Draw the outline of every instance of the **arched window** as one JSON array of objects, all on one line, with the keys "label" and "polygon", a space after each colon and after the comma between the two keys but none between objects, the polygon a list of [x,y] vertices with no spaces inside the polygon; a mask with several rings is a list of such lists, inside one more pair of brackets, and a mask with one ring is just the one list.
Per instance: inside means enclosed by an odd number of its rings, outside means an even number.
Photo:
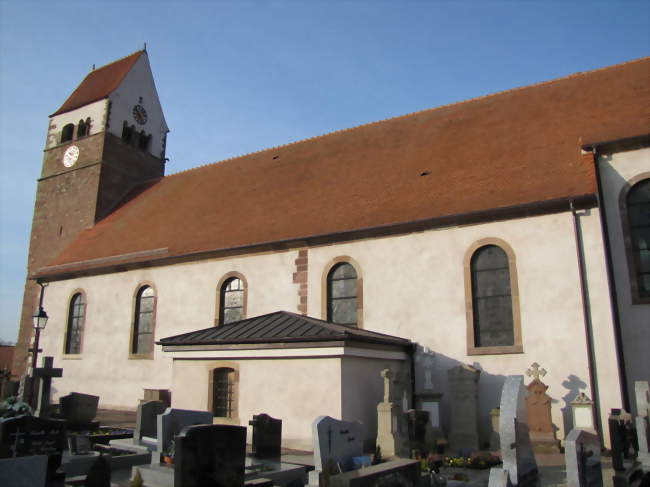
[{"label": "arched window", "polygon": [[349,262],[342,262],[333,266],[329,272],[327,278],[327,320],[334,323],[350,326],[357,326],[357,274],[354,267]]},{"label": "arched window", "polygon": [[245,294],[246,292],[244,280],[239,277],[228,277],[222,284],[219,291],[219,324],[226,324],[241,320],[245,318]]},{"label": "arched window", "polygon": [[77,133],[77,138],[79,138],[87,135],[87,126],[85,121],[84,120],[80,120],[78,124]]},{"label": "arched window", "polygon": [[73,139],[74,129],[74,124],[71,123],[64,126],[61,133],[61,143],[68,142],[66,141],[70,141]]},{"label": "arched window", "polygon": [[471,259],[471,283],[474,335],[474,347],[514,346],[514,326],[509,266],[508,257],[502,249],[495,245],[486,245],[476,250]]},{"label": "arched window", "polygon": [[633,296],[644,300],[650,298],[650,179],[645,179],[632,186],[626,197],[626,205],[629,233],[629,250],[633,290],[635,286],[637,292],[633,292]]},{"label": "arched window", "polygon": [[150,286],[145,285],[140,288],[136,295],[136,301],[134,317],[133,335],[131,352],[138,355],[143,354],[149,354],[153,352],[154,338],[155,312],[156,299],[154,289]]},{"label": "arched window", "polygon": [[132,140],[135,132],[134,127],[128,125],[127,121],[123,122],[122,140],[123,140],[130,143]]},{"label": "arched window", "polygon": [[148,150],[151,137],[152,136],[148,135],[142,129],[139,134],[138,143],[138,147],[142,150]]},{"label": "arched window", "polygon": [[65,354],[81,354],[81,345],[84,321],[85,321],[85,305],[86,305],[83,293],[75,293],[70,301],[68,314],[65,341]]},{"label": "arched window", "polygon": [[215,417],[228,418],[235,416],[235,388],[236,384],[235,375],[235,369],[227,367],[222,367],[212,370],[212,412]]}]

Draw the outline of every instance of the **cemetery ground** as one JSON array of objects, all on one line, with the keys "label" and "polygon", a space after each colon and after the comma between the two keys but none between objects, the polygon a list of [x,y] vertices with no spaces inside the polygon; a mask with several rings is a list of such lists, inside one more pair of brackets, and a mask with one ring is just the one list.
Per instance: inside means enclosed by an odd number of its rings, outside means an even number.
[{"label": "cemetery ground", "polygon": [[168,394],[140,400],[135,412],[98,409],[99,396],[73,392],[59,398],[59,404],[50,404],[51,380],[61,376],[61,369],[54,368],[51,357],[44,357],[44,367],[36,369],[38,395],[30,406],[14,397],[4,402],[0,422],[0,487],[136,486],[141,487],[356,487],[560,487],[648,487],[650,479],[650,454],[648,450],[648,418],[650,414],[650,386],[642,380],[635,383],[637,418],[621,409],[612,409],[607,425],[612,451],[602,451],[602,440],[584,412],[591,403],[584,394],[575,401],[574,426],[561,447],[552,429],[549,397],[541,378],[546,372],[535,363],[526,373],[534,379],[526,386],[523,375],[506,376],[501,392],[499,409],[491,411],[492,431],[489,450],[479,441],[477,405],[480,371],[466,364],[449,369],[449,395],[455,405],[447,431],[442,430],[437,402],[442,394],[422,395],[433,402],[422,408],[404,411],[398,379],[390,369],[382,369],[383,399],[376,406],[377,431],[372,433],[361,421],[345,421],[321,415],[311,423],[311,451],[283,449],[282,420],[263,413],[254,415],[246,425],[214,424],[214,412],[171,408]]}]

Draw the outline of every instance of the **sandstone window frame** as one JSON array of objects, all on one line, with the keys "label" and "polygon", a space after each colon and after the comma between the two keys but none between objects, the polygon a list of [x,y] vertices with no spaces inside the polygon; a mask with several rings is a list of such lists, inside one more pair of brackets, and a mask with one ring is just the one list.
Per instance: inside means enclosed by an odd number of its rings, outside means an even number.
[{"label": "sandstone window frame", "polygon": [[[140,283],[137,287],[133,295],[132,315],[131,330],[129,344],[129,359],[153,359],[155,346],[155,330],[156,326],[158,293],[156,287],[149,281]],[[151,314],[151,350],[147,351],[139,351],[137,346],[138,342],[138,338],[141,333],[139,329],[141,325],[142,314]],[[147,289],[151,289],[153,293],[152,300],[152,311],[141,311],[142,301],[142,295]],[[147,295],[145,299],[150,298]]]},{"label": "sandstone window frame", "polygon": [[[63,358],[82,358],[83,346],[83,341],[87,310],[87,303],[86,294],[83,289],[75,289],[71,294],[68,302],[66,320],[66,326],[64,331],[63,348]],[[79,334],[79,340],[78,351],[71,351],[71,337],[75,323]],[[79,298],[81,302],[77,303],[75,298]]]},{"label": "sandstone window frame", "polygon": [[[516,257],[513,249],[507,242],[498,238],[491,237],[481,239],[473,243],[465,253],[463,265],[464,271],[466,320],[467,355],[491,355],[523,353],[520,306]],[[513,345],[491,346],[476,346],[474,307],[473,282],[471,265],[473,257],[480,248],[493,245],[500,248],[507,256],[510,281],[511,297],[511,306],[513,322]]]},{"label": "sandstone window frame", "polygon": [[331,322],[330,315],[331,306],[330,291],[330,275],[336,268],[342,264],[350,264],[356,273],[356,323],[352,325],[341,324],[344,326],[354,326],[363,330],[363,276],[361,271],[361,267],[351,256],[338,256],[329,261],[325,267],[321,279],[321,316],[323,320]]},{"label": "sandstone window frame", "polygon": [[84,120],[80,118],[77,128],[77,139],[81,137],[83,137],[89,135],[90,131],[90,119],[89,117]]},{"label": "sandstone window frame", "polygon": [[[213,424],[239,424],[239,413],[238,409],[239,397],[239,385],[240,380],[239,365],[232,362],[219,362],[212,364],[208,371],[208,399],[207,410],[213,414]],[[228,410],[230,414],[229,416],[217,416],[215,400],[217,394],[215,378],[218,372],[222,372],[227,373],[228,389],[228,396],[226,400],[229,404]]]},{"label": "sandstone window frame", "polygon": [[61,134],[61,138],[60,143],[62,144],[66,142],[72,141],[74,136],[74,131],[75,127],[73,123],[67,123],[62,129]]},{"label": "sandstone window frame", "polygon": [[224,323],[225,303],[224,298],[227,285],[234,280],[239,279],[241,283],[243,294],[241,310],[242,308],[242,314],[240,319],[245,319],[247,316],[248,288],[247,280],[242,273],[235,271],[231,271],[222,276],[217,285],[216,292],[216,299],[215,326],[220,326],[228,323]]},{"label": "sandstone window frame", "polygon": [[639,305],[650,304],[650,296],[646,297],[639,294],[638,275],[640,267],[637,254],[634,248],[628,208],[628,198],[635,187],[644,182],[650,180],[650,172],[644,172],[633,177],[626,181],[619,194],[619,212],[621,220],[622,235],[628,270],[631,299],[631,305]]}]

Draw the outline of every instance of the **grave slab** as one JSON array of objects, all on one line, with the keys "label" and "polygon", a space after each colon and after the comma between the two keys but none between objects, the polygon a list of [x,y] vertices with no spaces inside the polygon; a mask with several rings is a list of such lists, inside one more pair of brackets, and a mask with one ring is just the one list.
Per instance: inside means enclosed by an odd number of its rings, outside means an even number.
[{"label": "grave slab", "polygon": [[174,462],[174,487],[216,487],[227,486],[232,487],[243,486],[245,477],[246,433],[246,427],[230,425],[207,425],[187,426],[175,439],[176,446]]},{"label": "grave slab", "polygon": [[48,455],[32,455],[20,457],[0,459],[0,477],[3,487],[45,487],[47,482],[48,462]]},{"label": "grave slab", "polygon": [[464,364],[448,369],[448,377],[451,405],[451,416],[449,438],[449,447],[451,451],[465,455],[479,449],[478,420],[478,385],[481,371],[467,364]]},{"label": "grave slab", "polygon": [[566,465],[567,487],[602,487],[603,483],[600,455],[600,440],[598,436],[585,430],[577,429],[573,429],[565,439],[565,459]]}]

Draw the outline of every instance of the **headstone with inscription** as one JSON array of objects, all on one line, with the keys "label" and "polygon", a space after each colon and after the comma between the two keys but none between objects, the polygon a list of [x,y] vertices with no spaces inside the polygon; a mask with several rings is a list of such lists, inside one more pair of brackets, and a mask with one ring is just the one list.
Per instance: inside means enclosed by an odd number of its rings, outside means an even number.
[{"label": "headstone with inscription", "polygon": [[174,482],[174,487],[219,487],[223,486],[234,487],[244,486],[246,445],[246,427],[232,425],[209,425],[187,426],[175,437]]},{"label": "headstone with inscription", "polygon": [[266,414],[253,415],[253,419],[248,422],[253,427],[252,436],[252,454],[257,458],[267,458],[280,457],[281,453],[282,425],[282,420],[274,418]]},{"label": "headstone with inscription", "polygon": [[62,454],[66,446],[66,422],[62,420],[45,419],[29,416],[21,416],[13,418],[9,418],[0,422],[0,458],[21,457],[39,455],[44,455],[48,456],[47,467],[47,481],[55,481],[61,478],[61,474],[57,472],[61,464]]},{"label": "headstone with inscription", "polygon": [[407,419],[408,429],[409,450],[417,450],[423,455],[430,451],[430,445],[427,445],[427,439],[431,437],[429,430],[431,430],[429,419],[429,413],[426,411],[411,409],[405,413]]},{"label": "headstone with inscription", "polygon": [[452,368],[448,370],[448,377],[451,405],[451,416],[449,438],[449,447],[451,451],[465,455],[479,449],[478,418],[478,385],[481,371],[467,364],[463,364]]},{"label": "headstone with inscription", "polygon": [[500,405],[499,430],[501,453],[503,464],[502,468],[493,468],[490,477],[490,487],[501,484],[493,484],[492,482],[500,482],[505,478],[503,472],[507,473],[508,482],[514,486],[526,487],[536,485],[538,476],[537,466],[530,442],[527,420],[528,416],[525,401],[525,389],[523,383],[523,376],[507,376],[502,391]]},{"label": "headstone with inscription", "polygon": [[534,451],[541,453],[559,453],[560,449],[559,441],[556,438],[551,413],[551,397],[546,394],[548,386],[539,379],[547,373],[545,369],[539,367],[539,363],[535,362],[531,366],[526,372],[527,376],[534,378],[527,387],[528,393],[526,399],[526,403],[528,414],[528,423],[531,443]]},{"label": "headstone with inscription", "polygon": [[567,487],[602,487],[603,483],[600,456],[600,441],[597,435],[585,430],[577,429],[573,429],[565,439],[565,457],[567,481]]}]

